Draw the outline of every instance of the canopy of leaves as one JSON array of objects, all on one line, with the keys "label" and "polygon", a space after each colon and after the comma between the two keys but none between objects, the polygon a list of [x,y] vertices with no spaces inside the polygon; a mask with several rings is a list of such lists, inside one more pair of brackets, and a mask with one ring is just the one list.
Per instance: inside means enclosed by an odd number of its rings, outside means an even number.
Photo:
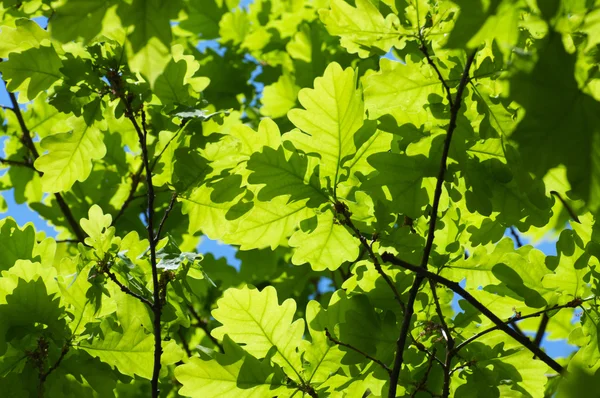
[{"label": "canopy of leaves", "polygon": [[[129,0],[8,0],[0,5],[0,72],[5,83],[0,132],[0,266],[0,395],[10,397],[469,397],[581,397],[595,391],[600,375],[600,314],[599,310],[600,212],[600,1],[451,0]],[[17,222],[17,203],[38,215],[48,228]],[[574,352],[561,359],[544,351],[547,339],[572,346]],[[220,241],[236,255],[227,259],[203,245],[208,240]],[[556,251],[547,254],[529,245],[542,238],[556,241]]]}]

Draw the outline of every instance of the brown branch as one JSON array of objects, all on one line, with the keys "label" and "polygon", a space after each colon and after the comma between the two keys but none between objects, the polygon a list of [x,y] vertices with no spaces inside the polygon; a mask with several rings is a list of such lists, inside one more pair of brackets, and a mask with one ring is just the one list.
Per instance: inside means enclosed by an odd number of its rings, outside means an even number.
[{"label": "brown branch", "polygon": [[177,197],[177,192],[173,192],[171,199],[160,222],[156,233],[155,240],[155,245],[157,244],[160,239],[161,232],[166,221],[169,215],[172,210]]},{"label": "brown branch", "polygon": [[563,205],[569,214],[572,219],[573,220],[578,223],[580,223],[580,221],[577,215],[569,205],[562,197],[557,191],[550,191],[550,194],[556,196]]},{"label": "brown branch", "polygon": [[333,337],[330,333],[327,328],[324,329],[325,333],[328,339],[335,344],[352,350],[360,354],[369,360],[377,364],[381,367],[391,376],[391,369],[384,363],[378,359],[374,357],[349,344],[340,341]]},{"label": "brown branch", "polygon": [[383,270],[380,263],[371,246],[367,240],[354,224],[351,219],[351,214],[346,204],[337,200],[334,205],[334,209],[336,213],[342,215],[344,219],[342,221],[343,224],[348,226],[359,240],[363,248],[369,255],[377,271],[388,285],[392,291],[396,300],[399,304],[402,310],[404,310],[405,306],[397,289],[394,283],[390,278]]},{"label": "brown branch", "polygon": [[[437,217],[442,190],[445,177],[447,159],[449,154],[450,146],[453,134],[456,128],[458,115],[462,102],[462,97],[466,86],[469,80],[469,72],[477,51],[475,51],[468,56],[457,90],[455,101],[452,103],[450,120],[445,141],[435,188],[428,233],[425,247],[420,266],[421,270],[426,270],[434,240]],[[389,398],[395,398],[398,380],[403,361],[403,356],[406,340],[412,317],[414,313],[414,304],[420,285],[424,278],[423,274],[417,274],[410,291],[399,336],[396,347],[396,355],[390,381]]]},{"label": "brown branch", "polygon": [[[11,109],[15,113],[22,132],[22,142],[30,151],[34,159],[39,158],[39,154],[31,138],[31,133],[27,127],[17,101],[15,94],[7,90],[7,92],[13,105]],[[78,223],[75,219],[69,207],[60,193],[56,192],[54,195],[56,200],[72,231],[79,241],[83,242],[85,240],[85,236]]]},{"label": "brown branch", "polygon": [[[439,275],[421,267],[406,262],[394,256],[393,254],[387,252],[381,255],[383,260],[413,271],[423,278],[428,278],[446,286],[458,294],[488,318],[495,324],[497,329],[501,330],[520,343],[554,370],[558,373],[562,373],[564,371],[563,367],[538,347],[534,345],[531,340],[515,331],[508,323],[503,321],[456,282],[451,281]],[[465,345],[465,341],[454,348],[453,352],[456,352]]]}]

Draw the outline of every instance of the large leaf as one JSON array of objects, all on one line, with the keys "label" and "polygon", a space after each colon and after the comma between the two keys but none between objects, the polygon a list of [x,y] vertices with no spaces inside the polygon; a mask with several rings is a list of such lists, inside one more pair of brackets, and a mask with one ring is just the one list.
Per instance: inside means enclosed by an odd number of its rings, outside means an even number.
[{"label": "large leaf", "polygon": [[320,271],[328,269],[333,271],[346,261],[352,261],[358,256],[359,250],[359,240],[353,237],[346,228],[339,223],[331,212],[327,212],[318,216],[316,228],[309,232],[301,230],[297,231],[289,240],[289,245],[295,248],[292,263],[298,265],[309,263],[313,270]]},{"label": "large leaf", "polygon": [[62,63],[53,46],[43,46],[36,48],[35,47],[24,51],[11,53],[7,62],[0,63],[0,71],[4,79],[8,82],[7,89],[11,91],[20,91],[20,102],[26,102],[32,100],[41,92],[48,89],[62,78],[62,74],[60,70]]},{"label": "large leaf", "polygon": [[364,105],[361,96],[361,91],[356,88],[357,80],[356,72],[351,68],[343,70],[339,64],[333,63],[326,68],[323,77],[315,78],[314,89],[302,89],[299,94],[299,100],[306,110],[292,109],[288,114],[289,119],[306,134],[296,131],[287,134],[287,138],[293,142],[295,147],[303,152],[316,154],[321,158],[320,170],[321,176],[329,179],[331,185],[335,186],[339,180],[342,166],[346,157],[354,154],[356,150],[353,135],[363,124]]},{"label": "large leaf", "polygon": [[246,351],[259,359],[266,357],[268,352],[275,346],[276,352],[271,359],[283,368],[288,376],[297,380],[301,380],[300,371],[302,367],[300,354],[297,350],[304,332],[304,322],[300,320],[293,321],[296,308],[295,301],[288,299],[279,305],[276,289],[270,286],[260,291],[246,287],[239,289],[228,289],[217,303],[217,307],[211,315],[223,325],[212,331],[212,335],[221,340],[227,334],[235,343],[243,344]]},{"label": "large leaf", "polygon": [[69,190],[76,181],[85,181],[91,173],[94,160],[102,159],[106,153],[106,147],[103,142],[103,136],[95,121],[89,124],[82,118],[73,117],[69,122],[72,129],[70,133],[62,133],[49,136],[43,139],[41,144],[42,148],[48,152],[36,160],[35,165],[36,169],[44,173],[42,177],[42,186],[45,192],[60,192]]},{"label": "large leaf", "polygon": [[[600,208],[600,124],[597,111],[598,103],[591,97],[583,92],[575,77],[575,69],[576,55],[565,52],[560,34],[553,34],[543,46],[534,69],[529,72],[520,72],[511,79],[511,95],[525,109],[525,116],[511,136],[518,143],[524,164],[532,171],[541,177],[551,169],[562,164],[566,166],[568,179],[575,194],[586,202],[589,208],[594,211]],[[560,95],[554,95],[557,82],[560,82]]]},{"label": "large leaf", "polygon": [[399,45],[401,36],[407,33],[401,26],[398,17],[391,12],[385,19],[374,4],[368,0],[356,0],[356,9],[343,0],[332,0],[330,4],[331,10],[320,10],[320,16],[329,33],[341,37],[341,45],[346,48],[349,53],[356,53],[364,59],[373,53],[385,54],[395,45]]},{"label": "large leaf", "polygon": [[175,376],[182,385],[179,393],[185,396],[194,397],[212,397],[235,398],[263,396],[287,396],[286,390],[289,389],[283,381],[282,373],[268,364],[267,360],[260,361],[247,353],[229,338],[225,337],[223,344],[225,350],[225,354],[217,354],[214,359],[206,360],[195,357],[191,358],[190,362],[177,367],[175,371]]}]

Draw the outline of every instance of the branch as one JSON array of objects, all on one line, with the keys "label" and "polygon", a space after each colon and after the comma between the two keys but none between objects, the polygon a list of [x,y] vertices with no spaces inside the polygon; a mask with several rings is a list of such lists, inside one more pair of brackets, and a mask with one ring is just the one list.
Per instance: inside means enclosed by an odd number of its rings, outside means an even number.
[{"label": "branch", "polygon": [[[492,321],[496,325],[494,329],[498,329],[504,332],[520,343],[559,374],[563,372],[562,366],[544,352],[539,347],[535,346],[531,340],[515,331],[508,323],[503,321],[457,283],[449,280],[437,274],[431,272],[421,267],[410,264],[394,256],[393,254],[387,252],[381,255],[383,260],[413,271],[423,278],[428,278],[446,286],[458,294]],[[454,348],[453,352],[458,352],[458,350],[464,346],[466,341]],[[478,334],[482,335],[491,331],[491,329]],[[576,301],[580,303],[581,299]]]},{"label": "branch", "polygon": [[442,85],[446,92],[447,98],[449,102],[451,109],[453,106],[453,102],[450,88],[445,80],[436,64],[432,60],[428,51],[427,47],[422,38],[421,32],[419,29],[419,38],[421,42],[420,49],[424,55],[429,65],[433,68],[437,75]]},{"label": "branch", "polygon": [[435,357],[435,352],[436,354],[435,348],[431,356],[429,357],[427,367],[424,375],[420,382],[416,385],[416,390],[411,393],[410,397],[413,398],[417,395],[416,394],[424,388],[426,384],[433,365],[433,360]]},{"label": "branch", "polygon": [[60,364],[68,352],[70,348],[70,341],[67,341],[63,346],[59,357],[55,363],[44,373],[40,373],[39,378],[39,389],[38,387],[39,396],[43,396],[43,385],[50,374],[56,370],[60,365]]},{"label": "branch", "polygon": [[[452,137],[456,126],[458,115],[462,102],[462,97],[466,86],[469,80],[469,71],[477,52],[475,50],[467,59],[465,65],[457,91],[455,100],[451,106],[451,115],[443,150],[434,194],[434,198],[426,243],[420,267],[422,270],[426,270],[433,244],[439,206],[446,169],[446,165]],[[395,398],[398,380],[403,361],[403,354],[409,327],[414,310],[414,304],[419,287],[424,277],[422,274],[417,274],[410,291],[399,336],[396,347],[396,355],[390,381],[389,398]]]},{"label": "branch", "polygon": [[160,222],[156,233],[155,240],[155,245],[157,244],[160,239],[161,232],[166,221],[169,215],[172,210],[177,197],[177,192],[173,192],[171,199],[165,212],[163,215],[163,217]]},{"label": "branch", "polygon": [[154,201],[155,197],[150,163],[147,145],[146,114],[143,108],[141,110],[141,128],[137,121],[130,102],[121,88],[121,76],[116,71],[110,71],[109,81],[112,87],[120,93],[120,98],[125,107],[125,114],[132,124],[138,136],[139,141],[142,153],[143,166],[145,170],[147,190],[147,226],[153,287],[153,303],[152,308],[154,316],[153,322],[154,344],[154,351],[153,372],[151,382],[152,398],[159,398],[159,393],[158,383],[161,366],[162,345],[161,328],[162,304],[160,294],[160,288],[156,256],[156,243],[154,231]]},{"label": "branch", "polygon": [[[371,246],[367,240],[354,224],[351,219],[351,214],[346,204],[337,200],[334,204],[334,209],[337,214],[341,214],[345,219],[341,222],[348,226],[359,240],[371,259],[377,271],[388,285],[392,291],[396,300],[403,311],[405,307],[400,295],[394,283],[381,267],[380,263]],[[363,256],[360,254],[356,261],[357,261]]]},{"label": "branch", "polygon": [[513,226],[510,227],[510,232],[515,241],[516,244],[518,248],[522,247],[523,245],[519,235],[518,234]]},{"label": "branch", "polygon": [[557,191],[550,191],[550,194],[556,196],[560,201],[568,212],[570,216],[575,222],[580,223],[580,221],[577,215],[569,205],[562,197]]},{"label": "branch", "polygon": [[330,333],[327,328],[324,329],[325,333],[328,339],[335,344],[341,346],[348,348],[360,354],[366,358],[377,364],[383,368],[390,376],[391,374],[391,369],[384,363],[378,359],[373,357],[357,348],[352,346],[349,344],[340,341],[333,337]]},{"label": "branch", "polygon": [[440,319],[442,332],[446,341],[446,354],[443,366],[444,374],[444,380],[443,384],[442,397],[445,398],[449,397],[450,391],[450,386],[451,374],[450,370],[453,356],[451,353],[454,347],[455,342],[450,333],[450,331],[444,317],[437,294],[435,282],[429,279],[429,282],[437,313]]},{"label": "branch", "polygon": [[130,289],[120,282],[116,276],[116,274],[107,269],[104,269],[103,272],[107,274],[110,279],[119,287],[121,291],[137,299],[151,308],[153,308],[153,303],[149,300],[141,295],[134,292]]},{"label": "branch", "polygon": [[10,165],[29,168],[39,173],[34,167],[32,163],[25,161],[18,161],[9,159],[1,158],[0,156],[0,163]]},{"label": "branch", "polygon": [[[544,315],[548,312],[565,308],[574,308],[578,306],[587,301],[594,300],[596,296],[594,296],[584,299],[575,299],[567,303],[562,305],[558,305],[526,315],[518,317],[514,317],[505,322],[501,322],[506,325],[514,325],[518,321],[530,318],[537,317]],[[468,344],[484,335],[496,330],[501,329],[498,325],[496,325],[474,335],[461,343],[455,347],[454,352],[457,353],[461,349]]]},{"label": "branch", "polygon": [[192,353],[189,347],[186,339],[181,328],[179,328],[178,331],[178,335],[182,342],[183,348],[186,353],[188,357],[192,357]]},{"label": "branch", "polygon": [[540,347],[547,327],[549,320],[547,313],[544,313],[541,320],[537,330],[536,335],[534,339],[534,344],[538,347]]},{"label": "branch", "polygon": [[[13,105],[11,109],[15,114],[16,116],[22,132],[22,142],[30,151],[34,159],[39,158],[39,154],[31,138],[31,133],[27,127],[23,118],[23,116],[15,95],[7,89],[7,92]],[[82,242],[85,240],[85,236],[78,223],[75,219],[69,207],[60,193],[57,192],[53,194],[61,210],[77,239]]]}]

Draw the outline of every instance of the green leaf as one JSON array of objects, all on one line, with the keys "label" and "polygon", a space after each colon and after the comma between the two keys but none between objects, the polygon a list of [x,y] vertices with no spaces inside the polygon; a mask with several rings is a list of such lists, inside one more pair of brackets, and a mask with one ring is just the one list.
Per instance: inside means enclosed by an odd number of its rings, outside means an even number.
[{"label": "green leaf", "polygon": [[89,237],[85,239],[85,243],[96,250],[101,259],[110,247],[113,238],[115,234],[115,228],[111,227],[112,217],[110,214],[104,214],[101,208],[97,205],[92,205],[88,211],[88,219],[83,218],[80,222],[82,229]]},{"label": "green leaf", "polygon": [[494,0],[490,1],[478,0],[474,2],[462,0],[455,2],[460,5],[460,12],[458,18],[447,42],[447,47],[462,47],[475,48],[485,41],[494,39],[503,47],[513,46],[517,43],[519,36],[519,21],[525,4],[518,0]]},{"label": "green leaf", "polygon": [[66,339],[65,323],[63,318],[64,310],[60,305],[60,300],[53,295],[48,295],[44,281],[40,278],[28,282],[19,277],[18,284],[10,294],[6,296],[6,304],[0,305],[0,317],[2,321],[0,325],[0,354],[5,354],[7,347],[7,337],[18,330],[25,335],[30,334],[41,334],[44,328],[55,339]]},{"label": "green leaf", "polygon": [[41,46],[37,48],[33,48],[17,53],[10,53],[8,61],[0,63],[0,71],[4,79],[8,82],[7,89],[12,92],[16,91],[20,92],[19,101],[24,102],[34,100],[41,92],[50,88],[63,77],[60,71],[62,67],[62,63],[53,46]]},{"label": "green leaf", "polygon": [[322,178],[329,179],[331,185],[335,187],[340,178],[340,173],[346,157],[353,155],[357,150],[352,136],[363,125],[364,106],[361,97],[361,90],[356,89],[357,77],[356,73],[351,67],[343,70],[339,64],[331,63],[325,71],[323,77],[315,78],[314,89],[302,89],[299,94],[299,100],[306,110],[292,109],[288,114],[289,119],[306,134],[299,131],[293,131],[286,135],[296,148],[308,154],[315,153],[320,157],[320,174]]},{"label": "green leaf", "polygon": [[274,362],[283,368],[288,376],[298,381],[302,380],[300,373],[302,366],[301,358],[297,348],[301,341],[304,330],[304,322],[300,320],[293,321],[296,305],[292,299],[288,299],[279,306],[276,289],[269,286],[260,291],[246,287],[239,289],[228,289],[217,303],[217,309],[213,310],[212,316],[223,325],[211,331],[213,336],[221,340],[226,335],[239,344],[244,344],[244,349],[251,355],[260,359],[265,357],[274,346],[276,351],[272,358]]},{"label": "green leaf", "polygon": [[127,52],[129,56],[129,65],[132,70],[140,72],[152,86],[156,79],[163,71],[170,60],[170,49],[172,37],[170,18],[175,17],[180,3],[176,1],[165,2],[158,0],[133,0],[131,4],[121,3],[117,11],[124,26],[128,28],[127,45]]},{"label": "green leaf", "polygon": [[[113,367],[121,373],[132,377],[136,375],[151,380],[154,354],[154,338],[152,334],[148,334],[137,322],[123,322],[131,317],[136,317],[135,313],[123,314],[122,323],[122,330],[117,329],[107,318],[100,324],[100,334],[80,343],[77,348],[85,351]],[[181,358],[181,350],[173,340],[162,343],[163,353],[161,359],[163,365],[173,364]]]},{"label": "green leaf", "polygon": [[224,243],[239,245],[241,250],[259,249],[269,247],[273,250],[286,241],[289,236],[293,234],[300,222],[308,218],[315,213],[306,207],[305,201],[299,201],[292,203],[286,203],[289,201],[284,197],[278,197],[268,201],[254,201],[253,206],[240,220],[235,230],[226,234],[223,238]]},{"label": "green leaf", "polygon": [[[409,123],[419,127],[427,123],[438,123],[427,109],[444,101],[446,94],[434,69],[428,64],[410,59],[406,59],[406,64],[384,58],[380,62],[380,71],[369,75],[363,80],[364,88],[365,105],[370,119],[376,119],[388,114],[394,117],[398,126]],[[445,68],[439,67],[442,75],[448,84],[453,84],[453,79],[449,79],[448,72]]]},{"label": "green leaf", "polygon": [[106,147],[103,142],[102,133],[94,121],[89,124],[82,118],[73,117],[69,121],[72,131],[68,133],[62,133],[49,136],[43,139],[41,143],[42,148],[48,152],[36,160],[34,164],[36,169],[44,173],[42,177],[42,189],[47,192],[57,192],[68,191],[76,181],[85,181],[91,173],[94,160],[102,159],[106,154]]},{"label": "green leaf", "polygon": [[255,152],[248,161],[246,168],[252,172],[247,179],[249,183],[261,186],[257,196],[257,200],[267,201],[280,196],[288,196],[289,202],[308,199],[308,207],[316,207],[328,201],[328,197],[320,187],[314,164],[309,157],[295,151],[288,151],[281,146],[276,150],[269,147],[264,147],[261,152]]},{"label": "green leaf", "polygon": [[295,248],[292,263],[298,265],[309,263],[312,269],[316,271],[320,271],[328,269],[333,271],[337,269],[342,263],[356,259],[359,253],[359,241],[351,235],[345,227],[339,224],[331,212],[321,214],[317,218],[317,225],[315,229],[310,232],[300,230],[293,234],[289,241],[290,246]]},{"label": "green leaf", "polygon": [[76,0],[63,3],[60,7],[56,8],[52,17],[49,22],[50,32],[54,38],[64,43],[75,40],[80,39],[84,42],[88,42],[101,33],[103,26],[103,20],[109,10],[116,2],[111,0],[107,1],[103,0]]},{"label": "green leaf", "polygon": [[265,396],[287,396],[286,390],[290,389],[283,381],[283,373],[270,365],[268,360],[260,361],[246,352],[238,345],[226,336],[223,343],[225,354],[217,353],[214,359],[207,360],[194,357],[188,363],[178,366],[175,371],[175,377],[183,385],[179,392],[182,396],[199,397],[215,396],[226,398]]},{"label": "green leaf", "polygon": [[295,83],[295,80],[289,74],[285,73],[274,83],[267,86],[263,89],[261,101],[263,105],[260,112],[267,117],[277,118],[285,116],[289,110],[293,108],[296,104],[298,93],[300,89]]},{"label": "green leaf", "polygon": [[[597,102],[591,97],[584,93],[575,78],[575,55],[568,54],[564,49],[560,35],[554,33],[540,49],[539,59],[531,72],[520,72],[511,79],[511,95],[525,109],[525,115],[511,136],[519,145],[524,165],[541,177],[552,168],[564,164],[567,169],[567,177],[575,194],[586,202],[587,206],[593,211],[600,209],[600,165],[597,161],[600,157],[600,133],[596,110]],[[555,95],[556,82],[560,82],[561,95]],[[570,131],[566,140],[565,131]]]},{"label": "green leaf", "polygon": [[[384,152],[371,155],[367,159],[370,165],[379,172],[362,184],[361,188],[382,199],[387,199],[391,201],[389,205],[392,211],[401,213],[413,218],[419,217],[423,213],[423,208],[429,201],[429,195],[424,185],[427,180],[426,173],[426,164],[427,160],[423,155],[409,157],[409,156],[393,153]],[[390,199],[381,189],[382,185],[388,188]]]},{"label": "green leaf", "polygon": [[5,25],[1,27],[0,38],[0,57],[7,58],[11,52],[23,52],[23,51],[33,47],[38,48],[45,40],[49,40],[50,36],[47,31],[43,30],[38,24],[31,20],[22,18],[14,20],[15,26],[13,27]]},{"label": "green leaf", "polygon": [[17,260],[33,260],[33,251],[35,244],[35,230],[32,224],[26,224],[22,229],[18,226],[14,219],[9,218],[0,221],[0,251],[3,255],[0,255],[0,271],[8,270],[15,264]]},{"label": "green leaf", "polygon": [[394,46],[400,46],[401,42],[400,37],[408,33],[401,26],[398,18],[395,14],[391,13],[384,18],[374,4],[368,0],[356,0],[356,7],[353,7],[343,0],[331,0],[330,10],[319,10],[320,17],[330,34],[341,37],[341,45],[351,54],[356,53],[362,58],[366,58],[374,53],[380,55],[387,53]]}]

